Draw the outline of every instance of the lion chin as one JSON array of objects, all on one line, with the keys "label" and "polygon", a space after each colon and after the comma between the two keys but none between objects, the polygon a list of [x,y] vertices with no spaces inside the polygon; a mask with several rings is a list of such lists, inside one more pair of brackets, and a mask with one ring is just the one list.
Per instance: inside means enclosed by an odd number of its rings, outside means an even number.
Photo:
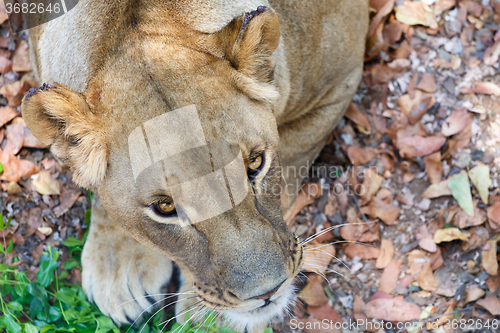
[{"label": "lion chin", "polygon": [[290,313],[295,303],[296,289],[294,286],[289,286],[279,295],[274,295],[268,304],[260,304],[252,309],[243,312],[237,311],[227,311],[223,313],[227,321],[228,326],[238,332],[246,332],[250,333],[255,332],[262,332],[272,320],[282,320],[285,316],[285,315]]}]

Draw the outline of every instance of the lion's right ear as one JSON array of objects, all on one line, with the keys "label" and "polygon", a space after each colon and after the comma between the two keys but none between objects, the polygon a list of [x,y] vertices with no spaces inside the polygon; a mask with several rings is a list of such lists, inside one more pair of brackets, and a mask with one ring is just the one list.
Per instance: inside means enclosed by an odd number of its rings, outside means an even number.
[{"label": "lion's right ear", "polygon": [[45,144],[50,145],[53,154],[64,162],[74,172],[73,181],[80,186],[87,188],[94,188],[105,176],[107,164],[107,147],[104,128],[95,115],[90,109],[83,95],[79,94],[60,84],[51,85],[45,84],[37,89],[31,89],[24,98],[21,106],[23,117],[28,127],[37,138]]}]

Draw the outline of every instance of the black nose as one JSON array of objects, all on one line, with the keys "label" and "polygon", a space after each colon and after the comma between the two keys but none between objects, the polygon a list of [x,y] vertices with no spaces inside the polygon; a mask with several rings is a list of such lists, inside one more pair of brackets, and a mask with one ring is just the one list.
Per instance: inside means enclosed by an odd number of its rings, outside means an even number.
[{"label": "black nose", "polygon": [[252,297],[251,299],[264,299],[267,303],[263,306],[267,306],[268,304],[267,302],[271,302],[269,299],[276,293],[281,286],[286,280],[284,280],[275,287],[275,288],[268,292],[259,296]]}]

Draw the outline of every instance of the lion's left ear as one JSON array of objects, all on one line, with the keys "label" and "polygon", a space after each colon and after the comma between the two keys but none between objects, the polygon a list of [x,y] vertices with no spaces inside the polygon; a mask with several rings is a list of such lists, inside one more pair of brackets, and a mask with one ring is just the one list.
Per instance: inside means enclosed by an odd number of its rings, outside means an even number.
[{"label": "lion's left ear", "polygon": [[260,6],[254,11],[245,14],[235,19],[218,33],[221,44],[225,46],[225,55],[237,71],[234,76],[235,81],[239,88],[246,92],[253,98],[270,100],[278,98],[279,95],[273,83],[274,75],[274,61],[273,52],[277,49],[280,40],[279,23],[278,17],[274,11],[268,7]]},{"label": "lion's left ear", "polygon": [[73,181],[80,186],[91,189],[95,187],[105,176],[107,164],[107,147],[104,128],[99,120],[89,107],[83,95],[75,92],[65,86],[57,84],[53,85],[45,84],[37,89],[31,89],[24,98],[21,105],[23,117],[29,129],[43,143],[51,146],[51,150],[55,156],[62,160],[73,172]]}]

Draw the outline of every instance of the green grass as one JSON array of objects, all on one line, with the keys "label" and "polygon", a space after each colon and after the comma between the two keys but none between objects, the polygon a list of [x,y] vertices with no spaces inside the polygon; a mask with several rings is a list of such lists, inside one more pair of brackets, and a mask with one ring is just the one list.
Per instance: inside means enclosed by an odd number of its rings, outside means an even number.
[{"label": "green grass", "polygon": [[[0,289],[1,293],[0,302],[0,332],[15,333],[23,332],[30,333],[53,333],[60,332],[93,333],[119,332],[136,333],[164,332],[169,333],[207,333],[211,332],[236,333],[231,329],[224,327],[216,327],[215,313],[208,312],[202,325],[189,322],[181,324],[175,322],[169,327],[163,327],[162,323],[165,319],[160,311],[145,324],[140,327],[127,327],[117,328],[111,320],[100,312],[98,308],[87,301],[81,286],[68,283],[65,279],[71,269],[81,266],[80,255],[87,235],[85,234],[82,241],[71,237],[62,243],[68,248],[69,259],[58,265],[59,253],[58,249],[47,247],[47,251],[40,256],[39,269],[36,275],[36,282],[30,281],[25,272],[18,271],[14,265],[10,267],[6,264],[0,264]],[[0,253],[11,253],[13,245],[11,241],[6,249],[0,244]],[[0,229],[6,229],[10,222],[10,217],[6,224],[0,214]],[[90,210],[87,210],[85,218],[88,226],[90,222]],[[272,329],[267,329],[265,333],[272,333]],[[20,260],[15,257],[14,262]]]}]

